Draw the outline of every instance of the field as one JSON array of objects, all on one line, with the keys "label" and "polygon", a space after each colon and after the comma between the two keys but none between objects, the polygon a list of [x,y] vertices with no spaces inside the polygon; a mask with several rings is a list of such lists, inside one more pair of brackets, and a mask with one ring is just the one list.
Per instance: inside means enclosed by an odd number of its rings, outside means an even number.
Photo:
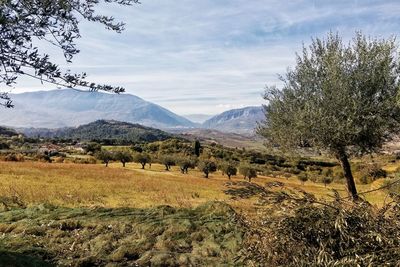
[{"label": "field", "polygon": [[[190,169],[189,174],[181,174],[177,167],[172,167],[172,171],[165,171],[163,166],[153,163],[150,170],[148,166],[143,171],[139,164],[129,163],[124,169],[119,163],[113,163],[107,168],[99,164],[81,164],[26,162],[0,162],[0,195],[7,198],[17,198],[23,203],[35,205],[45,203],[67,207],[90,207],[97,206],[114,208],[119,207],[147,208],[162,205],[169,205],[175,207],[194,207],[209,201],[223,201],[240,209],[249,209],[251,203],[233,200],[224,193],[228,179],[219,172],[211,174],[209,179],[205,179],[199,171]],[[344,183],[334,183],[327,186],[309,181],[302,185],[294,176],[288,179],[259,176],[251,181],[262,185],[272,181],[280,181],[290,188],[300,188],[321,198],[329,198],[332,189],[337,190],[341,195],[346,196]],[[385,197],[384,192],[377,192],[366,195],[366,199],[373,204],[382,205]],[[382,180],[377,180],[370,185],[357,184],[360,192],[367,191],[378,187],[382,184]],[[386,165],[389,172],[395,170],[397,165]],[[243,181],[242,176],[233,176],[232,181]]]},{"label": "field", "polygon": [[[0,193],[4,211],[0,213],[0,266],[187,266],[242,266],[239,256],[243,248],[242,244],[247,232],[242,218],[249,216],[257,216],[256,198],[235,200],[224,192],[234,182],[244,181],[241,176],[233,177],[231,181],[219,172],[214,173],[206,180],[198,170],[190,170],[188,174],[181,174],[177,167],[173,167],[171,171],[165,171],[163,165],[155,164],[142,170],[140,165],[131,163],[124,168],[119,163],[113,163],[108,167],[98,164],[46,163],[28,162],[0,162]],[[251,182],[262,185],[266,183],[280,181],[289,189],[300,188],[321,198],[329,199],[333,188],[345,198],[346,194],[344,183],[333,183],[326,187],[320,183],[307,182],[303,185],[294,176],[289,179],[259,176]],[[386,194],[381,191],[366,195],[366,199],[380,207],[386,199]],[[378,180],[368,185],[358,185],[359,191],[366,191],[379,187],[384,181]],[[395,162],[384,167],[389,171],[394,171],[398,168]]]}]

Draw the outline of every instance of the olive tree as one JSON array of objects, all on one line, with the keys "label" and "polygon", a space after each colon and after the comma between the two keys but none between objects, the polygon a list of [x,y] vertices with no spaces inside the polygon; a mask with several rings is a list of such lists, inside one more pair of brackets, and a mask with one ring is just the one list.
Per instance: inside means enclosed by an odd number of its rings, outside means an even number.
[{"label": "olive tree", "polygon": [[[87,88],[92,91],[103,90],[119,93],[125,90],[120,87],[115,87],[87,82],[85,73],[79,73],[63,72],[56,63],[52,62],[49,56],[38,48],[46,43],[51,45],[62,52],[67,62],[71,62],[73,57],[80,52],[76,45],[76,40],[81,37],[79,28],[82,21],[96,22],[113,31],[120,32],[124,29],[124,23],[116,22],[113,17],[99,14],[95,11],[97,6],[110,4],[129,5],[140,2],[136,0],[107,0],[103,1],[93,0],[60,0],[56,1],[46,0],[1,0],[0,5],[0,60],[1,64],[0,77],[0,84],[12,87],[20,76],[26,76],[37,79],[41,82],[48,82],[59,86],[71,88]],[[0,92],[0,105],[7,107],[13,107],[12,101],[6,92]]]},{"label": "olive tree", "polygon": [[208,160],[203,160],[205,161],[200,161],[198,165],[198,169],[204,173],[205,177],[205,178],[209,178],[209,173],[212,173],[216,171],[217,169],[217,165],[214,161]]},{"label": "olive tree", "polygon": [[149,154],[143,153],[138,153],[133,157],[133,161],[137,163],[141,164],[143,170],[144,169],[146,164],[151,164],[151,158]]},{"label": "olive tree", "polygon": [[97,152],[96,151],[95,157],[100,160],[105,164],[105,167],[108,167],[109,162],[114,159],[114,157],[113,153],[107,150],[101,150]]},{"label": "olive tree", "polygon": [[358,32],[349,44],[344,44],[341,38],[336,34],[330,33],[325,39],[314,39],[309,47],[304,47],[303,52],[296,57],[296,66],[281,77],[283,88],[267,87],[264,98],[268,101],[265,107],[266,120],[258,129],[259,133],[265,137],[272,144],[288,148],[304,146],[311,146],[329,151],[341,164],[347,184],[347,189],[353,200],[359,199],[349,161],[349,157],[378,151],[386,141],[390,140],[399,128],[399,107],[397,100],[399,89],[399,71],[398,54],[395,39],[370,39]]},{"label": "olive tree", "polygon": [[132,154],[129,151],[125,150],[120,150],[116,152],[115,153],[114,158],[122,163],[124,168],[126,165],[126,163],[134,161],[133,160]]}]

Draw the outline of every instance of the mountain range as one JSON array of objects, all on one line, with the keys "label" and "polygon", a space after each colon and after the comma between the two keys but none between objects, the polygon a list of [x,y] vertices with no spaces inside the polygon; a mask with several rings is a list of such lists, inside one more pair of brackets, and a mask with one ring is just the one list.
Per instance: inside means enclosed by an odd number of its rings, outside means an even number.
[{"label": "mountain range", "polygon": [[68,89],[61,89],[59,90],[30,92],[10,95],[13,100],[14,108],[1,110],[0,125],[5,125],[15,127],[59,128],[64,127],[77,126],[102,119],[107,120],[115,120],[141,124],[147,126],[159,128],[190,127],[194,127],[196,124],[187,119],[176,114],[160,106],[142,99],[136,96],[128,94],[113,94],[98,92],[91,92]]},{"label": "mountain range", "polygon": [[[242,134],[253,134],[257,123],[264,119],[263,107],[249,107],[227,111],[213,117],[197,114],[187,117],[196,118],[197,124],[182,116],[176,114],[162,107],[131,94],[112,94],[100,92],[91,92],[68,89],[59,89],[48,91],[37,91],[10,95],[13,100],[14,108],[0,110],[0,125],[17,128],[53,128],[74,127],[100,120],[113,120],[133,123],[166,130],[203,128]],[[210,118],[202,123],[197,122]]]},{"label": "mountain range", "polygon": [[262,106],[255,106],[253,107],[247,107],[239,109],[228,110],[205,121],[202,125],[203,128],[212,129],[216,129],[223,132],[229,132],[243,134],[254,134],[258,122],[263,122],[265,117],[264,110]]}]

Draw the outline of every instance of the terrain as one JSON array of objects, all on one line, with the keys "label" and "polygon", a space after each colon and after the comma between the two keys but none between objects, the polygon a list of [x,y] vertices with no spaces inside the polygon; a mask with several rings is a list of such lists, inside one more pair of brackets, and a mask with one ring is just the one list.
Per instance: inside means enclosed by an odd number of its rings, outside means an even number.
[{"label": "terrain", "polygon": [[98,140],[107,140],[114,143],[141,142],[149,142],[166,140],[173,137],[172,135],[161,130],[140,125],[112,120],[99,120],[94,122],[76,127],[69,127],[57,129],[17,128],[18,131],[24,134],[28,137],[57,138],[66,139],[70,139],[87,141]]},{"label": "terrain", "polygon": [[92,92],[64,89],[59,90],[31,92],[11,95],[15,106],[13,109],[4,109],[0,118],[0,125],[16,127],[55,128],[77,126],[102,119],[107,120],[116,120],[134,123],[142,124],[146,126],[161,128],[182,127],[193,127],[194,123],[160,106],[142,99],[136,96],[128,94],[112,94],[97,92]]},{"label": "terrain", "polygon": [[254,134],[257,123],[265,120],[265,117],[263,107],[246,107],[245,108],[229,110],[215,116],[205,121],[202,125],[202,127],[212,129],[217,129],[223,132],[230,132],[242,134]]}]

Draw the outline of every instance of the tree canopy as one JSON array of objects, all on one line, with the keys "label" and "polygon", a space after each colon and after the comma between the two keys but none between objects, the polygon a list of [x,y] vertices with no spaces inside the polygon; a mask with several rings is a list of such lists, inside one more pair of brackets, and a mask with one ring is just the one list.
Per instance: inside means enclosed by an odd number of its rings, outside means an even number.
[{"label": "tree canopy", "polygon": [[[63,73],[58,65],[51,61],[49,55],[40,53],[38,45],[44,42],[49,43],[62,51],[67,62],[71,62],[73,57],[80,52],[76,45],[76,40],[81,37],[79,29],[79,23],[84,20],[100,23],[110,30],[121,32],[124,28],[124,23],[116,22],[113,17],[97,14],[95,9],[98,5],[115,3],[125,6],[140,2],[136,0],[56,0],[1,0],[0,5],[0,85],[13,86],[16,82],[17,78],[23,75],[60,86],[70,88],[87,88],[92,91],[102,90],[118,93],[124,92],[124,88],[98,84],[86,81],[86,73],[76,74],[69,71]],[[0,105],[7,107],[13,107],[12,101],[7,93],[3,90],[0,94]]]},{"label": "tree canopy", "polygon": [[367,38],[359,32],[346,46],[338,34],[331,33],[324,39],[314,39],[309,47],[304,47],[302,53],[297,55],[295,69],[289,69],[285,75],[281,77],[283,88],[267,87],[264,98],[269,102],[265,107],[266,119],[265,123],[259,127],[259,133],[266,137],[271,143],[284,147],[311,146],[327,150],[333,154],[341,163],[347,182],[348,190],[354,199],[358,197],[348,158],[352,155],[360,155],[377,151],[399,130],[400,110],[397,101],[399,90],[399,66],[397,46],[394,38],[386,40]]}]

